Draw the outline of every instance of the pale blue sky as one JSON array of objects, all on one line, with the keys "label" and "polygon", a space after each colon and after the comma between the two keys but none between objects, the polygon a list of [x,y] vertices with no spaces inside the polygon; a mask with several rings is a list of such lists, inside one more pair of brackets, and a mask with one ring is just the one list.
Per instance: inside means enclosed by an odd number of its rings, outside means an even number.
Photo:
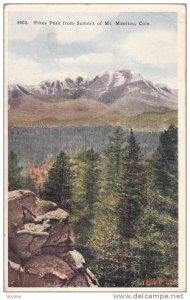
[{"label": "pale blue sky", "polygon": [[[92,77],[97,74],[107,71],[112,71],[120,69],[130,69],[136,73],[140,73],[146,78],[156,82],[164,83],[171,87],[176,87],[177,83],[177,13],[136,13],[98,14],[84,14],[39,13],[34,15],[33,13],[14,13],[12,11],[9,15],[9,82],[12,84],[16,83],[25,84],[37,84],[44,80],[48,80],[63,79],[68,76],[73,77],[80,75],[87,77]],[[38,25],[34,25],[34,21],[43,21],[48,23],[49,20],[61,21],[94,21],[96,25],[92,26],[88,26]],[[128,22],[136,23],[136,26],[115,25],[115,21]],[[27,20],[29,25],[17,25],[17,20]],[[150,26],[139,26],[140,21],[150,22]],[[105,26],[103,21],[109,21],[113,24],[109,26]],[[102,20],[103,25],[96,24]]]}]

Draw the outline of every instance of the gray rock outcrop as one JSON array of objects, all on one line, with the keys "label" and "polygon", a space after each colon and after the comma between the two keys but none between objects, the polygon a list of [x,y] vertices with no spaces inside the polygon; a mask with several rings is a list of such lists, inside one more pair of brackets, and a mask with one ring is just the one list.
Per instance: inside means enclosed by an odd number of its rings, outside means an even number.
[{"label": "gray rock outcrop", "polygon": [[8,205],[8,224],[9,246],[8,277],[9,286],[12,287],[97,287],[98,283],[96,278],[92,272],[87,268],[84,258],[79,252],[75,250],[75,244],[74,235],[69,220],[69,214],[65,211],[57,207],[55,203],[37,198],[35,194],[30,191],[22,190],[9,192]]}]

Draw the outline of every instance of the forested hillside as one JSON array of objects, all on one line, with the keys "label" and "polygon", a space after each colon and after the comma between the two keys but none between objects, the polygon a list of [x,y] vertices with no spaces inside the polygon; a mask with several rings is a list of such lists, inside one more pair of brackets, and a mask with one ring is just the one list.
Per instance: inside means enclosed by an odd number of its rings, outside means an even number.
[{"label": "forested hillside", "polygon": [[32,179],[25,174],[15,153],[9,152],[9,190],[24,188],[35,189],[40,198],[53,201],[60,207],[70,212],[74,229],[77,239],[77,248],[84,256],[88,264],[97,277],[101,287],[176,286],[178,275],[178,243],[177,239],[178,223],[178,177],[177,128],[171,125],[168,130],[160,133],[156,147],[145,155],[136,133],[131,130],[127,135],[120,126],[111,130],[109,137],[102,146],[101,151],[91,148],[71,154],[61,151],[54,160],[49,170],[43,187],[39,187]]},{"label": "forested hillside", "polygon": [[[33,159],[35,164],[37,165],[45,161],[51,157],[55,158],[63,149],[69,156],[92,148],[97,152],[102,155],[104,152],[105,147],[109,140],[110,135],[114,132],[114,126],[98,126],[92,127],[88,126],[84,127],[51,127],[47,128],[41,127],[24,127],[17,126],[13,127],[9,127],[9,151],[15,152],[22,163],[28,159]],[[141,149],[144,155],[152,154],[158,145],[160,132],[135,132],[135,135],[139,144],[141,145]],[[124,129],[124,138],[126,144],[130,131]]]}]

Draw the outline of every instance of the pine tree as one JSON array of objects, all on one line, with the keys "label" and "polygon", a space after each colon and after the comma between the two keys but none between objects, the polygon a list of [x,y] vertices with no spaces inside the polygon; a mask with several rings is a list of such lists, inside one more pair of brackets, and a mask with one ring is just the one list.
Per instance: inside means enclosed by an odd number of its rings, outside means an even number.
[{"label": "pine tree", "polygon": [[114,287],[116,278],[115,273],[118,257],[119,242],[118,223],[118,217],[116,213],[117,209],[117,197],[111,195],[99,199],[94,208],[95,210],[95,214],[92,233],[89,242],[90,246],[93,250],[94,257],[91,259],[90,264],[91,267],[94,271],[97,277],[99,282],[102,287]]},{"label": "pine tree", "polygon": [[21,173],[23,169],[22,167],[18,165],[18,160],[17,155],[13,152],[11,151],[9,155],[8,162],[8,190],[10,191],[14,190],[19,189],[22,187],[22,177]]},{"label": "pine tree", "polygon": [[96,201],[98,196],[98,188],[99,190],[98,183],[99,171],[98,166],[99,158],[99,154],[94,151],[93,149],[89,150],[88,150],[81,153],[78,157],[80,161],[87,164],[87,166],[86,175],[84,179],[85,191],[85,197],[87,201],[89,204],[89,208],[90,210],[93,209],[93,205]]},{"label": "pine tree", "polygon": [[118,225],[118,217],[116,213],[118,204],[117,189],[118,181],[121,167],[121,163],[125,139],[123,131],[121,127],[114,128],[114,130],[107,144],[101,161],[99,170],[100,174],[99,184],[100,188],[98,197],[94,207],[94,211],[92,233],[90,237],[89,244],[93,252],[93,257],[90,261],[91,266],[95,270],[101,286],[116,286],[116,282],[119,275],[115,272],[118,259],[119,242]]},{"label": "pine tree", "polygon": [[156,207],[156,203],[158,200],[158,194],[153,188],[152,176],[151,172],[152,172],[149,161],[147,164],[147,173],[146,196],[146,205],[140,217],[139,222],[135,225],[136,229],[136,234],[134,238],[130,242],[130,246],[132,250],[133,256],[132,262],[132,266],[135,275],[133,281],[133,285],[136,286],[146,285],[146,279],[156,279],[163,268],[165,261],[164,261],[162,241],[163,238],[159,228],[162,222],[162,216],[160,216],[158,211]]},{"label": "pine tree", "polygon": [[[174,280],[178,279],[177,278],[177,219],[168,212],[176,208],[172,200],[168,197],[163,197],[154,187],[152,179],[152,174],[148,174],[147,195],[147,204],[141,217],[137,225],[135,238],[131,240],[131,246],[133,253],[133,258],[132,262],[135,273],[135,277],[133,283],[136,286],[142,285],[147,279],[168,278]],[[152,171],[149,164],[150,173]]]},{"label": "pine tree", "polygon": [[136,232],[138,232],[135,238],[131,239],[131,247],[133,254],[132,264],[136,274],[133,283],[136,286],[142,285],[143,281],[146,286],[146,279],[167,278],[177,283],[177,268],[178,264],[177,235],[178,226],[177,213],[177,180],[177,129],[171,125],[168,130],[160,134],[160,142],[157,149],[147,164],[147,181],[146,192],[147,204],[136,227]]},{"label": "pine tree", "polygon": [[105,148],[103,164],[102,165],[102,174],[103,180],[101,184],[101,189],[102,195],[103,195],[107,196],[111,194],[115,194],[117,191],[117,187],[120,170],[121,166],[121,162],[122,158],[125,139],[124,138],[124,133],[121,127],[116,127],[109,139],[109,141]]},{"label": "pine tree", "polygon": [[121,236],[127,239],[133,235],[133,226],[138,218],[145,204],[145,190],[146,178],[139,145],[138,144],[132,130],[129,137],[127,146],[123,157],[121,171],[119,181],[118,189],[119,203],[120,225],[120,230]]},{"label": "pine tree", "polygon": [[48,173],[48,179],[44,186],[43,195],[45,199],[50,200],[55,202],[59,205],[66,209],[70,209],[71,205],[72,191],[72,174],[70,168],[69,157],[62,151],[61,151],[49,172]]},{"label": "pine tree", "polygon": [[153,170],[155,186],[160,192],[164,196],[168,196],[177,201],[178,185],[178,167],[177,158],[178,154],[177,147],[178,143],[177,138],[177,128],[171,125],[168,130],[163,132],[160,136],[160,140],[159,145],[155,154],[153,157]]},{"label": "pine tree", "polygon": [[135,137],[132,130],[128,139],[128,143],[124,153],[122,163],[120,177],[118,187],[118,191],[119,203],[118,207],[119,221],[120,243],[119,264],[118,273],[121,275],[117,284],[121,286],[130,286],[134,279],[135,273],[132,267],[132,263],[133,257],[132,250],[130,244],[131,239],[136,237],[136,230],[135,226],[139,219],[142,213],[146,203],[146,195],[145,191],[146,177],[144,170],[140,148],[136,141]]},{"label": "pine tree", "polygon": [[160,136],[160,142],[156,152],[153,156],[152,161],[152,190],[154,190],[155,198],[154,207],[157,213],[156,227],[161,236],[160,241],[159,240],[161,246],[164,259],[162,271],[164,275],[177,280],[178,251],[178,155],[177,146],[178,142],[177,133],[177,128],[171,125],[168,130],[163,132]]},{"label": "pine tree", "polygon": [[[84,245],[88,245],[88,241],[93,227],[94,215],[94,206],[98,198],[99,190],[99,154],[92,149],[78,154],[73,164],[74,178],[74,194],[73,201],[74,221],[75,231],[78,235],[78,239],[79,243]],[[76,210],[78,213],[76,217]]]}]

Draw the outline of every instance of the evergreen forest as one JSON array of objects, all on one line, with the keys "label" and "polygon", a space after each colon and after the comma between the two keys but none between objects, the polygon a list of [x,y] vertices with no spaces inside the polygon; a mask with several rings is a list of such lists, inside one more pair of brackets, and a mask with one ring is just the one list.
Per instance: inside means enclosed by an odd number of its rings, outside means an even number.
[{"label": "evergreen forest", "polygon": [[178,145],[177,128],[171,125],[167,130],[160,133],[158,145],[154,152],[145,156],[137,140],[135,133],[131,130],[126,140],[122,127],[116,127],[111,133],[102,152],[98,153],[93,149],[79,151],[73,154],[69,154],[62,150],[55,159],[48,173],[46,181],[41,189],[37,188],[31,178],[23,174],[23,168],[14,152],[10,151],[8,160],[9,174],[9,190],[24,189],[29,189],[37,193],[40,198],[56,202],[58,206],[70,212],[72,225],[76,238],[76,247],[83,255],[90,268],[98,279],[100,287],[117,287],[178,286],[178,207]]}]

